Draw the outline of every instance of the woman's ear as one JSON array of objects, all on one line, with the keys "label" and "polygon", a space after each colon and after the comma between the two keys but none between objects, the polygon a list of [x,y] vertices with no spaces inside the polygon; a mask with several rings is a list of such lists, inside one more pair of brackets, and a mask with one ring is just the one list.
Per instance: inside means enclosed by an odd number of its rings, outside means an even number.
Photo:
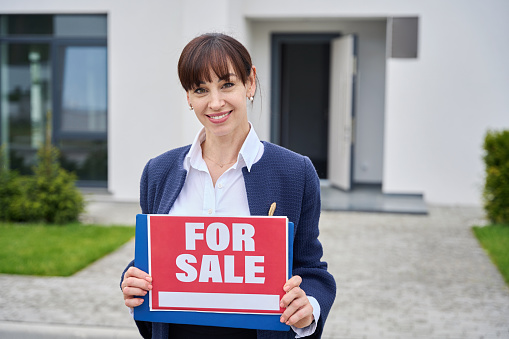
[{"label": "woman's ear", "polygon": [[254,95],[256,91],[256,68],[253,64],[249,78],[249,92],[251,96],[255,96]]}]

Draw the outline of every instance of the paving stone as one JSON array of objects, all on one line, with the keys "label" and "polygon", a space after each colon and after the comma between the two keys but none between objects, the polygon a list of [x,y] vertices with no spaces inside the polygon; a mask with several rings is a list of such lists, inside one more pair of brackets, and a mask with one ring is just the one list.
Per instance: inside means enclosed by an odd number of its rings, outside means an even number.
[{"label": "paving stone", "polygon": [[[509,338],[509,290],[499,273],[473,235],[470,226],[485,224],[482,209],[475,207],[449,206],[429,206],[429,215],[419,215],[345,212],[323,212],[320,225],[325,259],[337,282],[337,297],[326,324],[323,338],[382,338]],[[71,277],[40,277],[0,275],[0,287],[4,307],[0,307],[0,338],[48,338],[59,332],[59,337],[106,338],[137,337],[135,325],[123,301],[119,286],[120,273],[133,256],[135,244],[131,241],[117,251]],[[87,218],[113,224],[129,219],[138,212],[136,204],[122,203],[110,223],[103,211],[114,211],[117,204],[106,200],[103,205],[96,201],[87,214]]]}]

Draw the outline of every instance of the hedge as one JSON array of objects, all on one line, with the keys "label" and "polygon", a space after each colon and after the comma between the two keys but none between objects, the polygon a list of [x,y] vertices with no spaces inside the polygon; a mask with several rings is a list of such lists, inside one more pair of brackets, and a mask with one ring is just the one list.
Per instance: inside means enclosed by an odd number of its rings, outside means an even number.
[{"label": "hedge", "polygon": [[484,208],[487,214],[488,219],[493,223],[502,224],[509,224],[509,129],[502,131],[489,131],[486,135],[483,147],[485,151],[484,159],[486,179],[483,194],[484,204]]}]

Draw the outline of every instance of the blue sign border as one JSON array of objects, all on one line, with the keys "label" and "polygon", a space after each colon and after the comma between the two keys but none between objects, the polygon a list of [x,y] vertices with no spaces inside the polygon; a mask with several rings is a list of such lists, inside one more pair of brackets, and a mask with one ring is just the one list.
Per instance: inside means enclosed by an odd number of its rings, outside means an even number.
[{"label": "blue sign border", "polygon": [[[150,311],[148,295],[147,293],[142,304],[134,309],[134,316],[135,320],[143,321],[172,323],[240,328],[267,330],[286,331],[290,330],[290,326],[280,322],[280,315],[268,314],[250,314],[222,313],[187,311]],[[135,266],[145,272],[149,271],[148,258],[148,247],[147,214],[137,214],[136,219],[135,262]],[[288,279],[292,277],[293,249],[294,223],[288,222],[288,229],[289,266]]]}]

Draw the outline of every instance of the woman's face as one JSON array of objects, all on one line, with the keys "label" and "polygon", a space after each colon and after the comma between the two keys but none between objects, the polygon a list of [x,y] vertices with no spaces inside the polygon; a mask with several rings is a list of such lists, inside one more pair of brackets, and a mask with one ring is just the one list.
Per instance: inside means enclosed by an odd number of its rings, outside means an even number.
[{"label": "woman's face", "polygon": [[187,92],[188,103],[192,106],[197,117],[206,130],[207,137],[217,136],[218,137],[239,135],[245,137],[245,133],[249,130],[247,115],[247,98],[254,95],[256,87],[255,81],[256,71],[254,66],[246,84],[242,83],[241,79],[235,75],[232,67],[229,67],[230,71],[229,78],[220,78],[213,72],[211,72],[211,82],[203,81],[199,87],[192,89]]}]

